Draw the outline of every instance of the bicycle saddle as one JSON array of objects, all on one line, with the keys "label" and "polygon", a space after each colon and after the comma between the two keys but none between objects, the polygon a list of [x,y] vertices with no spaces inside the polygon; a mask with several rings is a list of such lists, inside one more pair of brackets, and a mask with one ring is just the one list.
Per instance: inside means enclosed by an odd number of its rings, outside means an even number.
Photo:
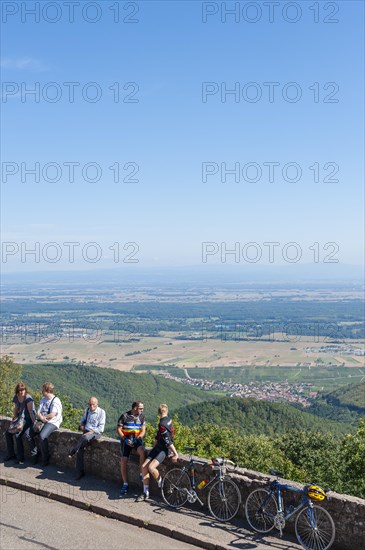
[{"label": "bicycle saddle", "polygon": [[282,477],[284,476],[283,472],[277,471],[279,470],[271,469],[269,471],[270,474],[278,477]]},{"label": "bicycle saddle", "polygon": [[195,447],[185,446],[184,448],[185,450],[190,452],[195,451],[198,449]]}]

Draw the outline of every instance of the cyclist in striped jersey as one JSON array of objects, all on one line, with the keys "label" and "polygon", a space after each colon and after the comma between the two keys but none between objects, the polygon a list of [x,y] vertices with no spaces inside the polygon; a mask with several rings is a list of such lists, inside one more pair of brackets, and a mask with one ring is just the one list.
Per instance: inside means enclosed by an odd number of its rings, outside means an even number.
[{"label": "cyclist in striped jersey", "polygon": [[146,457],[146,452],[143,441],[146,430],[146,421],[143,413],[144,409],[143,401],[133,401],[131,410],[122,414],[118,420],[117,432],[121,439],[121,473],[123,481],[123,485],[120,491],[120,496],[127,495],[129,487],[127,465],[130,454],[133,448],[139,456],[141,470],[142,472],[142,466]]}]

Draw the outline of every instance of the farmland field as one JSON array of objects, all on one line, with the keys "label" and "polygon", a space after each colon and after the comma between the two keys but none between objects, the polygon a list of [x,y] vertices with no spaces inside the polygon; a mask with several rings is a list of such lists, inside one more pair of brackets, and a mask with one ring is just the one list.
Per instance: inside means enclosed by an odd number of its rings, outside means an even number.
[{"label": "farmland field", "polygon": [[313,343],[313,339],[301,337],[298,342],[280,341],[263,341],[259,339],[248,341],[225,341],[210,339],[178,340],[173,332],[154,337],[145,337],[135,334],[129,341],[113,342],[111,333],[99,341],[89,341],[81,336],[71,341],[67,338],[52,339],[48,341],[2,343],[3,353],[9,354],[19,363],[43,362],[59,362],[64,361],[93,363],[103,367],[112,367],[125,372],[142,365],[174,365],[188,369],[200,367],[210,368],[217,367],[240,367],[253,365],[259,367],[273,367],[277,366],[296,367],[316,367],[320,365],[354,367],[364,367],[364,357],[351,355],[346,350],[346,345],[361,347],[362,340],[343,341],[344,352],[335,354],[319,352],[323,347],[323,343]]},{"label": "farmland field", "polygon": [[363,304],[360,287],[342,288],[306,288],[301,290],[246,288],[188,288],[164,289],[151,285],[143,288],[127,289],[103,287],[91,288],[60,287],[43,289],[6,287],[3,293],[2,308],[2,353],[7,354],[20,364],[78,363],[109,367],[122,371],[171,373],[175,369],[184,376],[212,379],[241,381],[287,380],[293,383],[318,381],[318,386],[332,387],[353,380],[361,380],[365,373]]}]

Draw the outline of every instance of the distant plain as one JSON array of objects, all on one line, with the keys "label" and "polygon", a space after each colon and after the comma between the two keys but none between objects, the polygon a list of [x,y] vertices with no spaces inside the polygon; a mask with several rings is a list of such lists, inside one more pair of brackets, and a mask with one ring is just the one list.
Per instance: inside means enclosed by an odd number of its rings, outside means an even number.
[{"label": "distant plain", "polygon": [[362,289],[360,285],[293,285],[289,288],[247,285],[195,286],[180,286],[165,288],[155,284],[124,288],[119,285],[78,285],[4,287],[2,304],[2,354],[9,354],[19,364],[79,363],[124,371],[166,373],[182,377],[190,376],[212,380],[267,381],[314,382],[317,387],[331,387],[363,379],[365,375],[364,332]]}]

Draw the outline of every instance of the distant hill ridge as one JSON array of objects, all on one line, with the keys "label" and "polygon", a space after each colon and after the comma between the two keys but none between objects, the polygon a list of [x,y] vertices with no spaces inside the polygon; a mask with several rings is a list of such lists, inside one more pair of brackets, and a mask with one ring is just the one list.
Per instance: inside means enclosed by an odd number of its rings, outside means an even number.
[{"label": "distant hill ridge", "polygon": [[323,418],[331,419],[340,422],[347,423],[353,426],[357,425],[360,418],[365,416],[365,382],[360,382],[347,385],[330,392],[321,392],[308,410],[311,413]]},{"label": "distant hill ridge", "polygon": [[322,398],[328,402],[333,404],[339,407],[344,407],[363,415],[365,414],[365,381],[355,384],[350,384],[327,394],[323,394]]}]

